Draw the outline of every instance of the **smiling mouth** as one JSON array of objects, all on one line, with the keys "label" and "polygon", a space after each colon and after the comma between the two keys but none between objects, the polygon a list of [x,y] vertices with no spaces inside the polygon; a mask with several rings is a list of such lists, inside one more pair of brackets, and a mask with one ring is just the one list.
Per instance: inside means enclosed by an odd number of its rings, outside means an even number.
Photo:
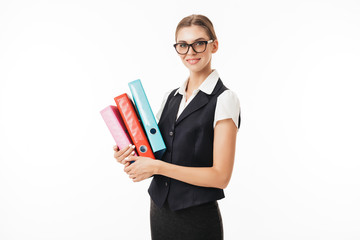
[{"label": "smiling mouth", "polygon": [[186,61],[190,64],[195,64],[200,61],[200,58],[194,58],[192,59],[187,59]]}]

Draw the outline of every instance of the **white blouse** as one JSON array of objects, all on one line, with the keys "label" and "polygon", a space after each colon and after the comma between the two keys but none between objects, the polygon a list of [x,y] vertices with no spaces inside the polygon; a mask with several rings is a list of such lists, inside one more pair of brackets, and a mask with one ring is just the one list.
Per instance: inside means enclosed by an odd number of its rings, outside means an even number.
[{"label": "white blouse", "polygon": [[[218,96],[218,98],[215,110],[214,123],[213,127],[215,128],[217,121],[228,119],[232,119],[235,125],[239,128],[238,123],[240,111],[240,104],[239,100],[237,96],[232,90],[226,90]],[[199,87],[198,89],[194,90],[192,94],[186,102],[186,88],[188,80],[185,81],[175,93],[174,96],[178,93],[182,95],[182,99],[180,103],[178,112],[177,119],[183,111],[196,95],[200,90],[207,94],[211,94],[215,87],[219,78],[218,71],[214,70],[205,80]],[[162,104],[156,116],[159,121],[163,110],[168,97],[171,92],[170,90],[169,92],[165,93]]]}]

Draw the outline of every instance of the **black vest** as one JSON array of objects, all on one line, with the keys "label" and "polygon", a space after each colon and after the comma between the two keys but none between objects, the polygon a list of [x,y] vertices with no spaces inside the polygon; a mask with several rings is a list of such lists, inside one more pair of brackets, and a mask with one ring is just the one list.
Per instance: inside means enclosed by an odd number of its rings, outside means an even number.
[{"label": "black vest", "polygon": [[[227,89],[219,79],[213,91],[210,95],[200,91],[184,110],[176,121],[177,114],[182,97],[179,93],[174,96],[176,89],[171,92],[164,107],[161,117],[158,124],[161,133],[167,148],[161,160],[177,165],[195,167],[211,167],[213,164],[213,148],[214,130],[213,126],[215,109],[217,101],[217,97]],[[168,200],[169,208],[173,211],[224,198],[224,193],[222,189],[197,186],[160,175],[154,175],[148,191],[151,197],[157,206],[162,207],[165,201]]]}]

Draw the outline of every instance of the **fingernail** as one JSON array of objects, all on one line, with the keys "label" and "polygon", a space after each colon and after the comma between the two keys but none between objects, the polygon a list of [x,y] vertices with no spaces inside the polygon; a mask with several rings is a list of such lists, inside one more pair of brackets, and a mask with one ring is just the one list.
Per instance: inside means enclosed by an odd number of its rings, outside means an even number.
[{"label": "fingernail", "polygon": [[128,157],[127,157],[123,160],[128,160]]},{"label": "fingernail", "polygon": [[132,148],[135,148],[135,145],[132,145]]},{"label": "fingernail", "polygon": [[131,145],[130,143],[128,147],[132,147],[132,143]]},{"label": "fingernail", "polygon": [[134,155],[136,153],[133,151],[132,150],[131,155]]}]

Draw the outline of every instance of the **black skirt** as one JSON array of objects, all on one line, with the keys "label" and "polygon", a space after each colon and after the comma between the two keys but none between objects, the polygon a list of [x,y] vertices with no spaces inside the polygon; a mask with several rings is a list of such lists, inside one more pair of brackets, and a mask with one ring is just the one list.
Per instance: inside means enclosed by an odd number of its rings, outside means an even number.
[{"label": "black skirt", "polygon": [[196,206],[175,211],[170,211],[167,201],[161,209],[151,200],[150,215],[151,232],[152,240],[223,240],[223,228],[221,214],[217,201],[214,201]]}]

